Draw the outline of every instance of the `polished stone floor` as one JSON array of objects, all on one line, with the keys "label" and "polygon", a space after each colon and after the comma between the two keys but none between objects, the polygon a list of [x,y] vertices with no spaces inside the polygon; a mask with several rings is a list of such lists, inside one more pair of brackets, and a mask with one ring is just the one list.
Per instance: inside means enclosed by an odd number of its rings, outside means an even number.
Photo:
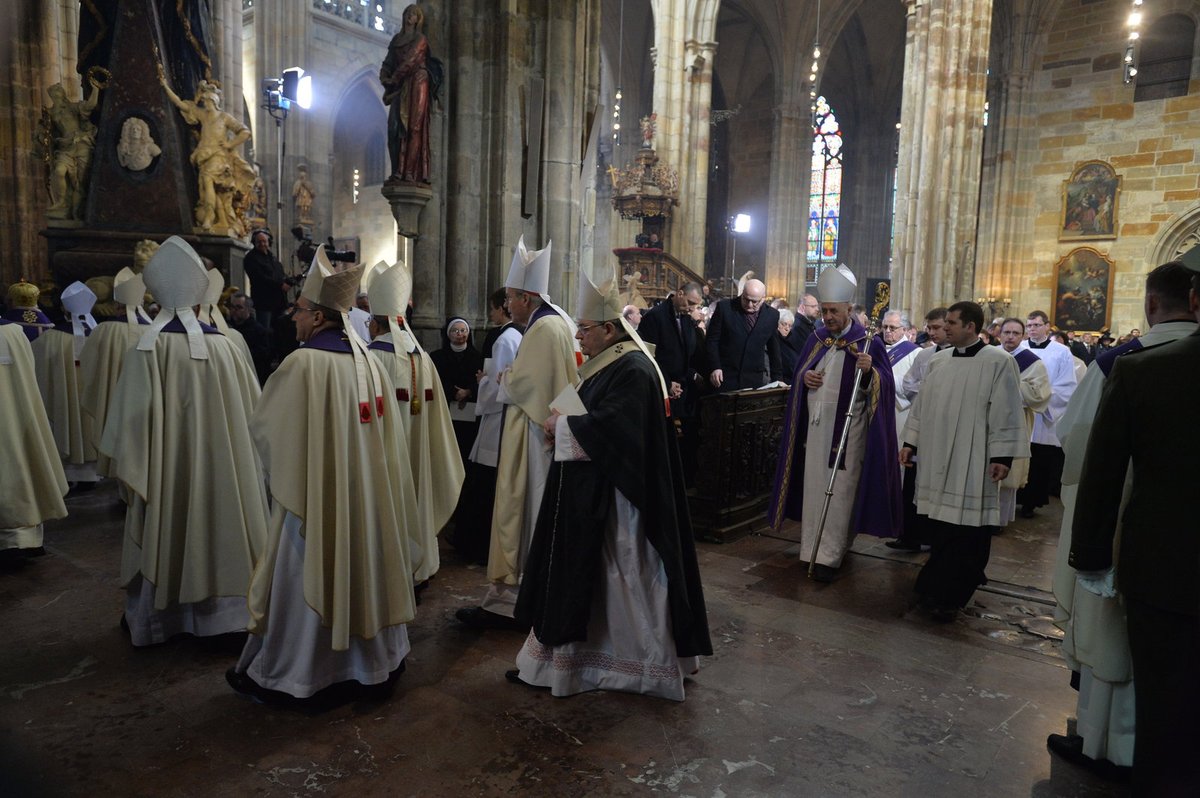
[{"label": "polished stone floor", "polygon": [[449,551],[410,628],[413,651],[392,699],[375,703],[355,702],[312,714],[269,708],[235,696],[222,677],[238,653],[237,641],[179,640],[135,651],[118,625],[123,597],[117,587],[121,517],[114,489],[107,485],[70,501],[71,518],[48,526],[45,556],[0,573],[0,795],[93,795],[618,796],[656,793],[686,796],[1119,796],[1127,794],[1048,754],[1045,735],[1064,731],[1075,702],[1049,620],[1048,587],[1057,536],[1058,511],[1012,526],[995,542],[990,586],[956,622],[938,626],[908,606],[920,555],[896,555],[873,540],[859,540],[840,580],[826,587],[805,579],[794,543],[756,534],[727,545],[699,544],[715,652],[689,682],[683,704],[625,694],[591,693],[562,700],[503,681],[523,638],[520,634],[466,631],[453,620],[454,610],[476,603],[487,583],[482,569],[461,565]]}]

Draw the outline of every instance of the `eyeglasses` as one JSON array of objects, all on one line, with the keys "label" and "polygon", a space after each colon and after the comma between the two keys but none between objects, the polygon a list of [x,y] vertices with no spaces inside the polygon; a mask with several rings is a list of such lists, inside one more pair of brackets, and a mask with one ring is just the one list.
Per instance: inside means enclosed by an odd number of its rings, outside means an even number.
[{"label": "eyeglasses", "polygon": [[896,331],[904,329],[902,326],[892,325],[882,325],[881,328],[883,330],[892,331]]},{"label": "eyeglasses", "polygon": [[314,313],[317,310],[314,308],[304,307],[297,305],[293,306],[293,307],[290,315],[294,317],[297,313],[304,312]]},{"label": "eyeglasses", "polygon": [[586,325],[577,325],[577,332],[584,333],[592,329],[599,327],[603,327],[605,323],[598,323],[600,324]]}]

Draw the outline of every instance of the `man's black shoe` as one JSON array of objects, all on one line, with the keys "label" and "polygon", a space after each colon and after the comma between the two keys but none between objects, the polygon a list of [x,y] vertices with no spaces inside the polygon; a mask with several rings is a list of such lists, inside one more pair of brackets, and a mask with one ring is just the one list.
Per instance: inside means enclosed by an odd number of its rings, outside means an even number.
[{"label": "man's black shoe", "polygon": [[515,631],[527,632],[529,627],[523,624],[515,619],[486,610],[481,607],[459,609],[455,614],[456,619],[473,629],[488,630]]},{"label": "man's black shoe", "polygon": [[902,538],[896,538],[898,539],[886,541],[885,546],[892,549],[909,552],[921,552],[921,544],[918,542],[906,540]]},{"label": "man's black shoe", "polygon": [[519,670],[515,669],[505,672],[505,677],[508,682],[537,690],[550,690],[550,688],[545,686],[531,684],[521,679]]},{"label": "man's black shoe", "polygon": [[1037,516],[1033,507],[1022,507],[1019,512],[1019,517],[1026,519],[1031,519]]},{"label": "man's black shoe", "polygon": [[959,614],[958,608],[939,605],[932,605],[929,610],[932,619],[940,623],[947,623],[955,621]]},{"label": "man's black shoe", "polygon": [[1073,764],[1079,766],[1108,781],[1126,783],[1131,779],[1132,767],[1116,765],[1107,759],[1094,759],[1082,753],[1083,738],[1078,735],[1066,735],[1050,734],[1047,739],[1047,748],[1053,753]]},{"label": "man's black shoe", "polygon": [[838,573],[838,569],[817,563],[814,567],[811,578],[815,581],[825,583],[831,583],[836,580]]}]

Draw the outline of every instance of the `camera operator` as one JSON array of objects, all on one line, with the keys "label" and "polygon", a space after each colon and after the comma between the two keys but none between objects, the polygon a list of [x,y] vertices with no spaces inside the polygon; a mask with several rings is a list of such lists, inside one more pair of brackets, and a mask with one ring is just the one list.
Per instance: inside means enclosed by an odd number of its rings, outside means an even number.
[{"label": "camera operator", "polygon": [[244,271],[249,282],[258,323],[271,330],[273,319],[286,309],[286,290],[284,269],[271,250],[271,235],[265,230],[256,230],[252,237],[253,248],[245,255],[243,263]]}]

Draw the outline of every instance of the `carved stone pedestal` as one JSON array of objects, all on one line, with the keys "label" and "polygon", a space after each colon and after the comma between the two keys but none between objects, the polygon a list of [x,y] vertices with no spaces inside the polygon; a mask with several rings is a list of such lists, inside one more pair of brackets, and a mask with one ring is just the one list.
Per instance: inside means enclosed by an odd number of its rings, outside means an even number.
[{"label": "carved stone pedestal", "polygon": [[427,185],[395,182],[397,183],[385,183],[382,189],[382,193],[389,203],[397,225],[399,235],[408,238],[419,238],[419,224],[422,211],[433,195],[432,189]]}]

